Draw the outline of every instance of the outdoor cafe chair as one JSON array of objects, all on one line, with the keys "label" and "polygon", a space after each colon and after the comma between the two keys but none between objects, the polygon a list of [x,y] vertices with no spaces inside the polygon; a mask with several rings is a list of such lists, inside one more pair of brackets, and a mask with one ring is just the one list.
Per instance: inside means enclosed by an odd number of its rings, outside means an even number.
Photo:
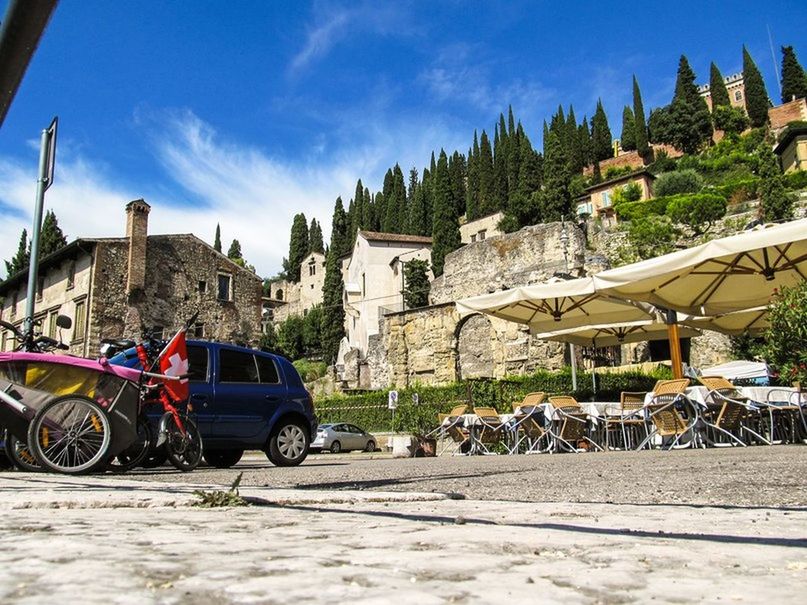
[{"label": "outdoor cafe chair", "polygon": [[[693,444],[695,438],[693,429],[698,420],[698,412],[690,400],[685,396],[685,390],[690,382],[689,378],[683,379],[659,380],[654,387],[651,401],[645,407],[645,412],[649,423],[653,428],[636,449],[641,451],[647,444],[652,444],[657,436],[662,438],[662,448],[673,449],[677,447],[688,447]],[[678,408],[678,404],[688,404],[689,409],[686,417]],[[680,445],[681,438],[689,433],[693,439],[685,445]]]},{"label": "outdoor cafe chair", "polygon": [[589,415],[583,411],[578,402],[572,396],[556,396],[548,398],[553,410],[553,420],[550,424],[550,430],[554,443],[556,452],[562,449],[572,452],[586,451],[588,447],[580,448],[581,441],[602,451],[603,448],[588,436]]},{"label": "outdoor cafe chair", "polygon": [[549,434],[545,427],[545,419],[543,411],[540,406],[545,398],[545,392],[533,392],[526,395],[522,401],[512,403],[514,414],[510,429],[513,434],[513,444],[509,449],[510,453],[518,453],[523,443],[527,445],[525,453],[539,453],[547,450],[549,446]]},{"label": "outdoor cafe chair", "polygon": [[[725,378],[720,376],[701,376],[697,379],[709,390],[706,409],[701,413],[701,418],[706,428],[705,435],[708,442],[715,446],[722,446],[736,444],[743,446],[748,444],[739,437],[747,433],[763,443],[770,444],[768,440],[751,427],[759,428],[759,408],[755,406],[740,392],[738,388]],[[708,401],[712,402],[711,406]],[[728,443],[725,438],[729,439]]]},{"label": "outdoor cafe chair", "polygon": [[767,412],[771,443],[781,443],[787,441],[794,443],[807,437],[807,424],[805,420],[801,387],[800,382],[794,382],[792,390],[783,388],[771,389],[768,393],[766,402],[759,402]]},{"label": "outdoor cafe chair", "polygon": [[[644,403],[646,392],[621,392],[619,415],[605,415],[604,423],[606,450],[610,449],[615,443],[620,443],[623,450],[632,449],[633,442],[645,437],[648,433],[647,424],[644,413]],[[610,438],[613,433],[615,439]],[[621,443],[617,438],[621,436]]]},{"label": "outdoor cafe chair", "polygon": [[467,410],[466,404],[456,406],[447,414],[438,414],[438,427],[426,435],[427,437],[437,434],[444,440],[448,439],[448,441],[437,454],[441,455],[449,451],[454,454],[461,455],[468,453],[470,449],[470,437],[468,432],[464,427],[464,415]]},{"label": "outdoor cafe chair", "polygon": [[471,428],[471,432],[473,445],[472,450],[475,453],[488,454],[494,454],[492,447],[500,443],[504,443],[506,439],[506,432],[507,426],[494,408],[483,406],[474,406],[474,413],[476,416],[476,421]]}]

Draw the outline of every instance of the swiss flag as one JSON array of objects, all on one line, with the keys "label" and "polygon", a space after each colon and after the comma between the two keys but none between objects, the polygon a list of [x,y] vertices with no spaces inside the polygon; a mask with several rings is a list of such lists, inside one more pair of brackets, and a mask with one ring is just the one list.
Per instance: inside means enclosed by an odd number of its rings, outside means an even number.
[{"label": "swiss flag", "polygon": [[[185,334],[185,330],[182,329],[175,335],[161,353],[159,360],[161,373],[170,376],[184,376],[188,374],[189,366]],[[189,395],[188,382],[187,378],[180,380],[166,380],[164,383],[165,388],[174,400],[181,401],[186,400]]]}]

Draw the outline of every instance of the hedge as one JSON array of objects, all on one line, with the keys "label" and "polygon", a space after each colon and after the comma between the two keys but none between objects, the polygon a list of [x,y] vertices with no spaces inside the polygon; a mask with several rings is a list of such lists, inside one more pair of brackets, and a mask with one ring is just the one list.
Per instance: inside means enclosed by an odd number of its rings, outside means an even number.
[{"label": "hedge", "polygon": [[660,197],[642,201],[621,203],[614,206],[615,211],[620,220],[632,220],[638,218],[644,218],[655,215],[660,216],[665,214],[667,206],[671,198],[676,196],[669,197]]},{"label": "hedge", "polygon": [[784,175],[788,189],[797,190],[807,189],[807,170],[797,170]]},{"label": "hedge", "polygon": [[[671,371],[663,366],[649,374],[635,372],[620,374],[605,373],[596,375],[597,389],[595,396],[592,386],[591,372],[578,372],[578,390],[572,392],[571,375],[569,368],[559,372],[539,371],[531,375],[510,377],[502,380],[476,379],[440,386],[418,386],[398,390],[398,405],[394,415],[388,408],[388,390],[352,395],[341,395],[316,400],[315,407],[320,423],[349,422],[370,431],[400,431],[424,434],[437,426],[437,414],[448,412],[457,405],[491,405],[501,413],[512,412],[512,403],[522,400],[528,392],[543,391],[549,394],[572,394],[579,400],[619,401],[621,391],[650,391],[657,380],[671,377]],[[413,404],[413,393],[418,393],[419,403]]]}]

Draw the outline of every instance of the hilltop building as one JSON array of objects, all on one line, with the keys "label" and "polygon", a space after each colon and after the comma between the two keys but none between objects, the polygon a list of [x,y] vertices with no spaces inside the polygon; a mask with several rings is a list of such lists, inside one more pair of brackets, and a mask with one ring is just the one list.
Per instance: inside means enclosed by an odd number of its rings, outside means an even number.
[{"label": "hilltop building", "polygon": [[596,184],[585,189],[584,194],[576,200],[578,217],[584,215],[601,218],[606,223],[616,222],[616,218],[613,203],[614,194],[620,189],[632,183],[636,183],[641,188],[641,196],[638,200],[646,200],[652,198],[652,184],[656,177],[647,170],[642,169]]},{"label": "hilltop building", "polygon": [[[198,311],[196,323],[188,333],[192,337],[253,344],[260,334],[261,280],[257,275],[235,263],[193,234],[148,235],[148,217],[151,207],[142,198],[126,205],[126,237],[80,238],[40,260],[34,319],[40,322],[44,334],[53,337],[61,336],[73,355],[97,356],[101,338],[138,338],[142,327],[164,329],[163,335],[168,336]],[[8,277],[0,286],[0,295],[4,298],[1,318],[17,326],[22,324],[27,293],[27,270]],[[59,313],[70,316],[73,321],[72,329],[58,335],[55,320]],[[9,332],[3,331],[0,344],[3,351],[12,350],[14,343]]]},{"label": "hilltop building", "polygon": [[282,322],[290,316],[295,315],[305,316],[314,306],[323,304],[323,289],[326,271],[325,266],[325,255],[318,252],[311,252],[302,261],[300,267],[300,282],[294,282],[283,280],[272,281],[269,285],[269,295],[264,300],[264,315],[274,323]]},{"label": "hilltop building", "polygon": [[465,244],[474,243],[478,241],[483,241],[488,238],[504,234],[504,232],[498,228],[498,225],[504,217],[504,213],[500,211],[474,220],[462,222],[465,217],[461,218],[460,231],[461,243]]},{"label": "hilltop building", "polygon": [[[744,80],[742,72],[740,72],[723,78],[729,95],[729,99],[731,106],[745,109],[745,97]],[[711,97],[710,84],[705,84],[698,87],[698,92],[702,98],[704,98],[710,111],[712,110],[712,101]]]}]

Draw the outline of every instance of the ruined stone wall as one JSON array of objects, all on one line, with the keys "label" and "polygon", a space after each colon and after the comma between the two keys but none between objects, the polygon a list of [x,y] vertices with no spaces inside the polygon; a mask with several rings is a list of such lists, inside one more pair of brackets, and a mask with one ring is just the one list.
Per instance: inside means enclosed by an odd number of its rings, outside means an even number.
[{"label": "ruined stone wall", "polygon": [[[190,234],[148,237],[144,290],[126,296],[128,244],[125,240],[102,242],[97,245],[94,281],[91,296],[90,339],[96,348],[103,337],[139,337],[141,324],[149,327],[163,326],[167,337],[198,311],[197,324],[204,339],[254,344],[260,335],[261,279],[237,265]],[[219,273],[231,276],[231,300],[219,300],[217,286]],[[192,327],[189,337],[196,335]]]},{"label": "ruined stone wall", "polygon": [[690,365],[698,369],[702,369],[728,362],[732,360],[731,352],[730,337],[726,335],[712,331],[704,330],[702,336],[692,338],[690,352]]}]

